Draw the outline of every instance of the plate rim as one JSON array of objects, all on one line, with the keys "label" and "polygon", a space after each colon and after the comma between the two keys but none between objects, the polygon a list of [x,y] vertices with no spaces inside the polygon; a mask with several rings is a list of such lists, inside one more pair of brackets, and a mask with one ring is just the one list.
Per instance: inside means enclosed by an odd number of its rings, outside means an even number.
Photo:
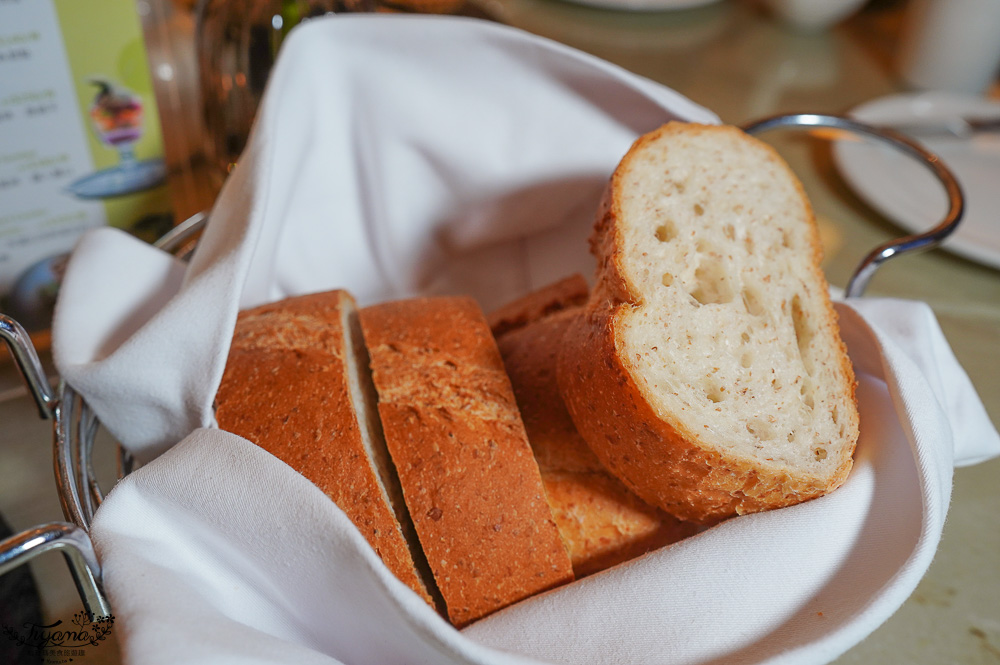
[{"label": "plate rim", "polygon": [[[838,140],[833,142],[834,163],[844,182],[860,199],[894,226],[911,233],[921,233],[929,229],[900,216],[887,201],[886,197],[875,194],[869,183],[858,177],[858,160],[852,153],[857,146],[856,142]],[[881,119],[872,116],[891,104],[901,104],[907,106],[925,102],[931,105],[951,104],[962,106],[990,106],[1000,112],[1000,101],[954,92],[935,90],[931,91],[914,91],[894,93],[866,101],[850,109],[846,115],[862,122],[876,122]],[[963,238],[962,233],[965,228],[963,219],[954,233],[940,245],[940,249],[994,269],[1000,269],[1000,227],[997,232],[994,246],[984,247],[980,240]],[[916,118],[919,114],[910,114],[898,118],[904,120]],[[966,215],[968,215],[968,191],[963,187],[966,198]]]}]

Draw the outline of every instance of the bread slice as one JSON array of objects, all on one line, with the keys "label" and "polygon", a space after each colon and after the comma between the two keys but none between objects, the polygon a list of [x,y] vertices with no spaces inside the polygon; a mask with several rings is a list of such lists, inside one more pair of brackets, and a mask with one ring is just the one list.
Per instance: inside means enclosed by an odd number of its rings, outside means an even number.
[{"label": "bread slice", "polygon": [[362,309],[359,318],[370,355],[384,433],[416,531],[453,625],[461,627],[507,605],[572,579],[572,566],[545,499],[545,493],[497,347],[482,311],[472,299],[461,297],[436,297],[390,302]]},{"label": "bread slice", "polygon": [[584,276],[575,274],[546,285],[510,302],[487,315],[487,319],[494,336],[498,338],[509,331],[518,329],[530,323],[560,311],[581,306],[586,303],[589,293],[589,288]]},{"label": "bread slice", "polygon": [[693,523],[683,522],[641,500],[603,467],[576,429],[559,393],[556,377],[556,365],[562,337],[567,327],[582,314],[582,308],[576,307],[541,316],[501,335],[498,343],[542,478],[554,520],[568,549],[576,578],[592,574],[693,534],[699,530]]},{"label": "bread slice", "polygon": [[858,427],[854,377],[819,264],[821,250],[813,214],[800,183],[773,149],[733,127],[670,123],[638,139],[612,175],[590,242],[599,266],[585,315],[567,330],[557,373],[562,393],[575,424],[601,462],[645,500],[684,519],[709,520],[789,505],[828,493],[843,483],[851,468]]},{"label": "bread slice", "polygon": [[242,436],[263,448],[312,481],[341,508],[395,575],[433,606],[433,584],[427,572],[419,569],[423,554],[412,548],[404,532],[412,529],[382,437],[365,352],[358,327],[356,306],[351,296],[342,290],[292,298],[239,313],[224,375],[216,397],[216,419],[220,428]]}]

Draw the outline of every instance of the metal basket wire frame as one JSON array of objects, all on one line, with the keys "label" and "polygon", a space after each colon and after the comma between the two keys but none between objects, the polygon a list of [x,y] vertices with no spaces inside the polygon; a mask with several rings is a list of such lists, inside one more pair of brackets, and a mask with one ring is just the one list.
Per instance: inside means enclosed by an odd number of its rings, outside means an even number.
[{"label": "metal basket wire frame", "polygon": [[[102,588],[101,569],[88,534],[91,522],[105,496],[95,476],[92,451],[100,422],[84,399],[63,381],[55,390],[46,378],[37,354],[23,328],[14,320],[0,313],[0,336],[8,345],[38,407],[41,417],[53,419],[53,447],[56,487],[67,522],[56,522],[35,527],[0,542],[0,575],[42,553],[57,548],[64,553],[85,608],[91,618],[110,615],[110,608]],[[870,137],[890,145],[924,164],[943,186],[948,198],[948,210],[940,222],[926,232],[902,237],[877,247],[862,259],[845,288],[846,297],[861,297],[878,268],[892,258],[937,246],[957,228],[964,211],[964,197],[956,178],[938,157],[898,131],[867,125],[842,116],[800,113],[771,116],[742,126],[743,131],[754,135],[774,130],[825,128]],[[207,215],[201,212],[180,224],[154,244],[185,259],[194,250],[195,240],[207,221]],[[118,444],[118,478],[128,474],[135,466],[126,450]]]},{"label": "metal basket wire frame", "polygon": [[[91,521],[104,496],[94,469],[92,452],[99,425],[98,419],[84,399],[63,381],[54,389],[46,377],[36,350],[22,326],[6,315],[0,314],[0,337],[6,342],[42,417],[53,421],[53,457],[56,488],[66,522],[54,522],[33,527],[0,542],[0,575],[47,551],[58,550],[63,553],[86,611],[91,619],[109,615],[111,611],[102,587],[101,569],[88,533]],[[202,229],[207,218],[204,213],[198,213],[174,228],[154,244],[185,259],[193,248],[193,240]],[[118,478],[124,477],[134,469],[134,461],[126,449],[118,445]]]}]

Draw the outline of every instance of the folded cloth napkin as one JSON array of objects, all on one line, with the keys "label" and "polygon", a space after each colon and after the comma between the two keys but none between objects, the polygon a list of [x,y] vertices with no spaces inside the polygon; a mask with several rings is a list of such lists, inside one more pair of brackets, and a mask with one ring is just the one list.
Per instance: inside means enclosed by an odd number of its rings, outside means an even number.
[{"label": "folded cloth napkin", "polygon": [[109,228],[84,237],[70,260],[55,317],[52,348],[59,372],[90,402],[104,424],[146,464],[118,484],[96,513],[92,529],[127,663],[135,663],[688,663],[827,662],[863,638],[902,604],[926,569],[942,532],[954,465],[1000,454],[1000,441],[925,304],[865,299],[839,305],[843,332],[858,373],[862,434],[855,468],[845,486],[827,497],[787,509],[733,519],[688,540],[503,610],[459,632],[448,625],[391,575],[338,508],[293,470],[244,440],[212,427],[211,407],[238,309],[285,296],[337,287],[350,289],[362,303],[417,294],[467,293],[488,309],[562,276],[594,271],[586,246],[598,198],[610,173],[636,136],[670,119],[717,123],[717,117],[669,90],[594,58],[507,27],[472,20],[434,17],[346,16],[313,20],[293,31],[278,59],[247,151],[222,192],[190,266]]},{"label": "folded cloth napkin", "polygon": [[290,468],[240,437],[214,429],[197,429],[174,448],[119,482],[98,511],[91,529],[128,663],[341,663],[364,664],[466,663],[661,664],[827,663],[864,638],[900,606],[922,577],[936,550],[948,506],[953,466],[1000,454],[1000,440],[924,303],[873,299],[838,305],[842,331],[858,374],[861,429],[855,467],[846,484],[831,495],[786,509],[735,518],[687,540],[508,608],[457,632],[390,574],[343,513],[315,487]]},{"label": "folded cloth napkin", "polygon": [[714,123],[718,117],[670,90],[581,52],[492,23],[460,18],[348,15],[310,20],[286,40],[271,77],[248,148],[211,213],[211,222],[189,267],[111,228],[83,237],[68,265],[53,321],[53,355],[61,376],[83,394],[109,431],[143,461],[150,460],[197,427],[212,425],[212,402],[238,309],[297,293],[347,287],[361,303],[416,294],[468,293],[489,309],[548,281],[592,268],[583,248],[598,200],[612,170],[636,136],[672,119]]}]

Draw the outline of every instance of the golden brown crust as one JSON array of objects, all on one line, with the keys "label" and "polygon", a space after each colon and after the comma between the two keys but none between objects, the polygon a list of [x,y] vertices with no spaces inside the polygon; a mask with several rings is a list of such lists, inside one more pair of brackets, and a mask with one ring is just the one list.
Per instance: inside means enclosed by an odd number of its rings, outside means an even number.
[{"label": "golden brown crust", "polygon": [[337,291],[299,297],[241,312],[238,319],[225,372],[216,399],[216,417],[219,427],[248,439],[292,467],[316,485],[339,506],[384,561],[389,570],[433,606],[429,594],[419,578],[410,552],[391,507],[387,504],[364,447],[347,377],[345,340],[340,308],[354,304],[347,292]]},{"label": "golden brown crust", "polygon": [[359,316],[369,350],[387,445],[395,463],[409,512],[453,624],[460,627],[514,602],[572,579],[572,567],[545,500],[544,490],[497,347],[478,305],[470,299],[441,297],[391,302],[363,309]]},{"label": "golden brown crust", "polygon": [[529,323],[500,337],[498,342],[545,486],[548,501],[561,535],[569,550],[576,577],[589,575],[690,535],[698,530],[693,524],[683,522],[643,502],[605,469],[577,431],[559,393],[556,377],[557,356],[565,330],[582,312],[581,308],[565,310]]},{"label": "golden brown crust", "polygon": [[[606,313],[589,313],[573,322],[563,338],[563,349],[558,362],[558,382],[567,408],[579,431],[605,467],[621,480],[640,497],[682,519],[697,521],[707,521],[734,513],[738,500],[711,484],[711,468],[722,462],[700,449],[690,447],[683,435],[664,423],[652,409],[631,376],[619,360],[613,337],[613,325]],[[643,478],[642,484],[633,483],[632,478]]]},{"label": "golden brown crust", "polygon": [[532,322],[564,310],[585,305],[590,290],[586,281],[582,275],[574,274],[533,291],[526,295],[499,308],[488,315],[487,319],[494,335],[498,338],[506,333],[524,326]]},{"label": "golden brown crust", "polygon": [[627,490],[622,483],[607,472],[584,473],[549,470],[542,475],[554,517],[572,558],[575,575],[579,578],[591,575],[693,535],[702,529],[694,523],[682,521],[652,507]]},{"label": "golden brown crust", "polygon": [[[820,482],[814,477],[765,469],[745,458],[732,458],[700,446],[695,435],[675,415],[657,413],[635,378],[621,347],[622,322],[643,297],[627,279],[619,225],[623,203],[617,198],[630,160],[667,132],[740,132],[736,129],[671,123],[638,139],[613,175],[600,207],[590,247],[598,262],[595,285],[584,316],[576,320],[564,336],[558,367],[558,380],[566,405],[577,427],[602,463],[643,499],[683,519],[710,522],[736,514],[755,512],[797,503],[830,492],[844,482],[852,464],[849,456],[831,478]],[[818,263],[820,252],[818,232],[813,228],[811,246],[817,283],[826,284]],[[854,377],[844,344],[840,340],[842,374],[848,377],[853,402]],[[837,330],[836,313],[827,302],[827,324]],[[857,428],[856,414],[852,414],[854,432]],[[796,180],[803,201],[806,195]]]}]

